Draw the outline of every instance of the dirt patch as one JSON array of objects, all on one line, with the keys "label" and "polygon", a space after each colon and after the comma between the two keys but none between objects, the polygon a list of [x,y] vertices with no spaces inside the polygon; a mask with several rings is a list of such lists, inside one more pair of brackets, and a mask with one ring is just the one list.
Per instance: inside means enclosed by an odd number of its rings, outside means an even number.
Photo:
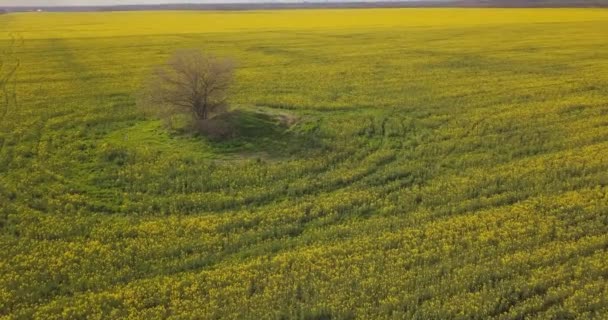
[{"label": "dirt patch", "polygon": [[284,114],[279,114],[278,117],[279,122],[286,127],[289,128],[296,124],[298,121],[299,120],[298,117],[292,115]]}]

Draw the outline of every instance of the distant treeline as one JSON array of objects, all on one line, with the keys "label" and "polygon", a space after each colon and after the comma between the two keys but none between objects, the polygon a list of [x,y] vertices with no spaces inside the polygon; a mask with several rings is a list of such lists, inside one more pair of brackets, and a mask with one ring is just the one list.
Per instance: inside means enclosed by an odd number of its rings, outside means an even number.
[{"label": "distant treeline", "polygon": [[451,2],[454,6],[471,7],[544,7],[608,7],[608,0],[458,0]]},{"label": "distant treeline", "polygon": [[301,9],[324,8],[396,8],[419,7],[505,7],[509,8],[524,7],[608,7],[608,0],[435,0],[429,1],[391,1],[369,2],[310,2],[288,3],[234,3],[180,4],[138,5],[96,6],[61,6],[45,7],[17,6],[0,8],[0,14],[10,12],[36,11],[40,9],[47,11],[127,11],[150,10],[243,10],[278,9]]}]

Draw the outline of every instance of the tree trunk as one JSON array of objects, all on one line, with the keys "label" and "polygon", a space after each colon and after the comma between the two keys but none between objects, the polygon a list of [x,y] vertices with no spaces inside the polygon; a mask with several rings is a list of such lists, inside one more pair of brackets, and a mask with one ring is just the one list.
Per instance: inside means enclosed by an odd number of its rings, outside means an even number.
[{"label": "tree trunk", "polygon": [[202,119],[204,120],[208,119],[208,109],[206,105],[204,105],[203,108],[203,114]]}]

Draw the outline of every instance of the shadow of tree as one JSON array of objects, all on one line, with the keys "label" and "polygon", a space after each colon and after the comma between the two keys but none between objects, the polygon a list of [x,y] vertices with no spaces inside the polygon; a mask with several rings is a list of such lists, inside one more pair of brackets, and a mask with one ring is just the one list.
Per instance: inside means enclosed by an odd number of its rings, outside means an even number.
[{"label": "shadow of tree", "polygon": [[315,125],[287,114],[276,114],[258,111],[240,110],[235,110],[210,119],[201,124],[202,128],[199,134],[208,140],[215,152],[220,153],[261,154],[272,157],[302,156],[324,148],[325,144]]}]

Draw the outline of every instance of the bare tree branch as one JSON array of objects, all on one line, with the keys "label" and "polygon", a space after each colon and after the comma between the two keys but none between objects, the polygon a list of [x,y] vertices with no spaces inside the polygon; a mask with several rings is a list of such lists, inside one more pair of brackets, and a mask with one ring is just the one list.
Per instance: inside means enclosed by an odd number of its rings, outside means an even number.
[{"label": "bare tree branch", "polygon": [[196,50],[181,50],[172,55],[167,63],[155,69],[151,77],[145,84],[140,98],[140,104],[146,108],[155,108],[160,113],[171,117],[175,113],[191,114],[197,120],[207,120],[212,114],[220,112],[225,109],[229,89],[233,81],[233,63],[227,60],[205,55]]}]

